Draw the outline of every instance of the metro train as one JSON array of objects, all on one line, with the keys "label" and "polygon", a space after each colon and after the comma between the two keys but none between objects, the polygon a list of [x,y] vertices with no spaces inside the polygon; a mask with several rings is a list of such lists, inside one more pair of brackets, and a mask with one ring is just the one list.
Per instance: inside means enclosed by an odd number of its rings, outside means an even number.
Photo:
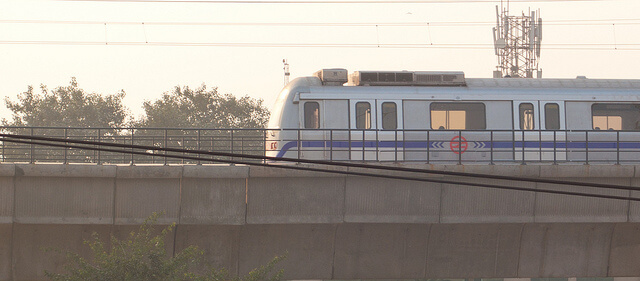
[{"label": "metro train", "polygon": [[356,71],[350,75],[346,69],[323,69],[308,77],[297,78],[284,87],[277,99],[268,126],[266,146],[267,156],[341,161],[454,162],[460,163],[543,162],[596,162],[617,163],[640,162],[640,80],[622,79],[589,79],[582,77],[571,79],[493,78],[466,78],[463,72],[397,71]]}]

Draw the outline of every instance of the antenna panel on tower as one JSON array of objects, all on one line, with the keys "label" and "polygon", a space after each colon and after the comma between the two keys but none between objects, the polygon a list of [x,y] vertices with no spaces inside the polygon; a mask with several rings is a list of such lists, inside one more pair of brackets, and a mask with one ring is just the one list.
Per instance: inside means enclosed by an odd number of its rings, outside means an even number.
[{"label": "antenna panel on tower", "polygon": [[496,7],[497,15],[497,26],[493,28],[494,44],[494,51],[498,58],[499,63],[496,71],[502,72],[502,77],[523,77],[532,78],[534,73],[539,73],[538,62],[541,51],[542,27],[542,20],[540,17],[540,11],[532,11],[527,14],[522,13],[522,16],[510,16],[508,9],[505,9]]}]

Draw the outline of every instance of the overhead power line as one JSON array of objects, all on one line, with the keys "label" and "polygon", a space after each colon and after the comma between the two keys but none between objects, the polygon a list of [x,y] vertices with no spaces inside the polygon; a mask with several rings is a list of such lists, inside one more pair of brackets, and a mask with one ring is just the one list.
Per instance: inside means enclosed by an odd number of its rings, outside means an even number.
[{"label": "overhead power line", "polygon": [[[125,21],[82,21],[60,20],[0,20],[0,23],[9,24],[51,24],[74,25],[138,25],[177,26],[277,26],[314,27],[367,27],[378,26],[401,27],[418,27],[435,26],[444,27],[467,26],[475,26],[482,25],[493,26],[496,22],[473,21],[469,21],[421,22],[416,21],[412,22],[165,22],[159,21],[155,22]],[[640,25],[640,19],[612,19],[586,20],[576,19],[574,20],[564,20],[546,21],[544,26],[551,25],[569,26],[602,25],[608,26],[613,24],[624,25]]]},{"label": "overhead power line", "polygon": [[[161,46],[184,47],[236,47],[259,48],[368,48],[385,48],[396,49],[400,48],[405,49],[419,48],[426,49],[463,49],[480,50],[493,49],[493,45],[489,44],[469,44],[461,43],[443,44],[421,43],[317,43],[295,43],[243,42],[154,42],[150,41],[146,42],[122,41],[33,41],[17,40],[13,41],[5,40],[0,40],[0,44],[7,45],[65,45],[88,46],[102,46],[106,45],[119,46]],[[635,51],[640,50],[640,43],[627,44],[599,43],[580,43],[570,44],[545,44],[545,50],[569,50],[573,51],[582,50],[599,50],[608,51],[612,50],[621,51]]]},{"label": "overhead power line", "polygon": [[[213,4],[456,4],[479,3],[496,3],[496,0],[58,0],[56,1],[79,2],[102,2],[125,3],[190,3]],[[511,2],[516,3],[567,2],[601,2],[607,0],[511,0]]]}]

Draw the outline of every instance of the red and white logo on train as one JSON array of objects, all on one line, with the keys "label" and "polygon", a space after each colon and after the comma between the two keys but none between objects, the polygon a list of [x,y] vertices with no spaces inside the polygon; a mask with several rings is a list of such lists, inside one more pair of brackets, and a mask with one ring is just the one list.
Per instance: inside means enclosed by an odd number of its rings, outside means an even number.
[{"label": "red and white logo on train", "polygon": [[451,139],[450,144],[450,149],[456,154],[460,154],[464,153],[467,149],[468,147],[468,143],[466,139],[464,137],[460,136],[456,136]]}]

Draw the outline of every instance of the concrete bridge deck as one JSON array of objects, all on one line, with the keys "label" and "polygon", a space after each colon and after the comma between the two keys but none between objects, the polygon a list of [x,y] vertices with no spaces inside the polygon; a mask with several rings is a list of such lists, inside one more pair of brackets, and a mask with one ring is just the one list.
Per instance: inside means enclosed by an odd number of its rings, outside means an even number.
[{"label": "concrete bridge deck", "polygon": [[[283,263],[287,279],[409,279],[444,278],[611,277],[640,276],[640,202],[518,191],[488,189],[458,185],[381,179],[259,167],[215,165],[155,166],[127,166],[56,164],[4,164],[0,165],[0,280],[43,280],[43,270],[60,271],[65,257],[45,253],[42,248],[60,248],[86,253],[82,240],[90,237],[91,233],[125,235],[153,212],[164,212],[161,224],[177,223],[176,233],[167,244],[172,251],[194,244],[207,251],[207,263],[241,274],[288,250],[290,258]],[[481,166],[465,165],[409,165],[417,167],[478,173],[605,183],[640,187],[640,165],[508,165]],[[640,192],[545,184],[474,179],[472,181],[527,187],[640,197]]]}]

